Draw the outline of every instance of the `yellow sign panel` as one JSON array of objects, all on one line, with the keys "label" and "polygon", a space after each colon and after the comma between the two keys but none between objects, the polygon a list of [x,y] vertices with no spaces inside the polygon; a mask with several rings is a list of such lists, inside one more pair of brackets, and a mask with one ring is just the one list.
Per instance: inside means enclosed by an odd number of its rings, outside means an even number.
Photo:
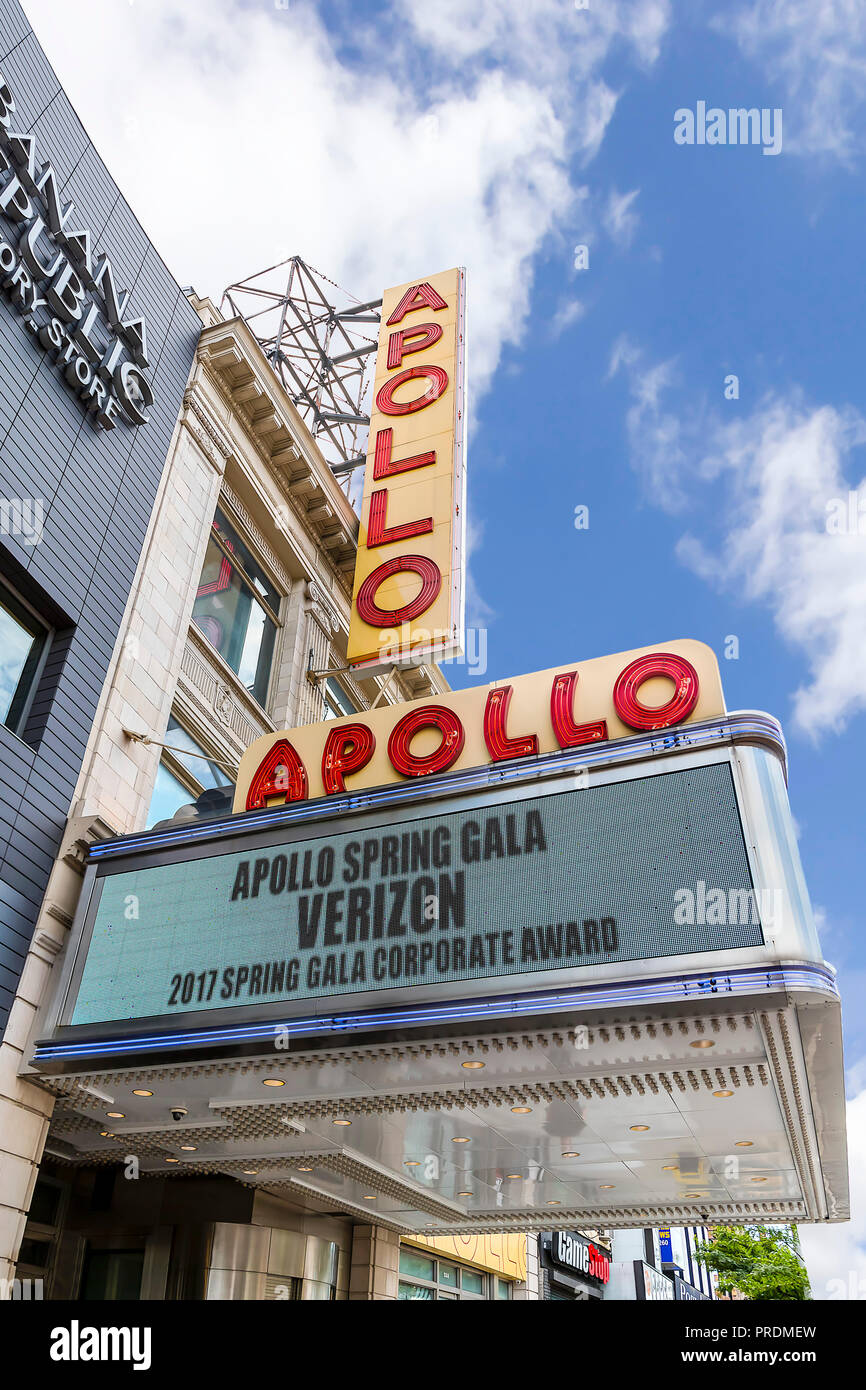
[{"label": "yellow sign panel", "polygon": [[462,651],[464,618],[465,471],[463,457],[464,410],[463,387],[465,356],[464,305],[465,271],[457,268],[388,290],[384,293],[346,661],[367,671],[457,655]]},{"label": "yellow sign panel", "polygon": [[401,1237],[401,1243],[425,1248],[488,1272],[496,1273],[504,1279],[525,1282],[527,1269],[527,1251],[525,1234],[467,1234],[458,1236],[414,1237]]},{"label": "yellow sign panel", "polygon": [[263,735],[252,744],[241,759],[234,800],[234,812],[396,783],[409,779],[589,746],[719,716],[725,713],[718,663],[709,646],[690,639],[679,639],[663,645],[577,663],[480,687],[438,695],[433,701],[415,701],[380,707],[326,722]]}]

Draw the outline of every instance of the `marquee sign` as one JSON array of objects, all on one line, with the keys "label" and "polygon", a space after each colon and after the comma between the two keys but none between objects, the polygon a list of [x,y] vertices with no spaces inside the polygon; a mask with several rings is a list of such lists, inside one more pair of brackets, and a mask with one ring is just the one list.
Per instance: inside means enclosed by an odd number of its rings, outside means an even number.
[{"label": "marquee sign", "polygon": [[725,921],[684,919],[677,909],[679,890],[702,879],[748,895],[752,882],[730,765],[717,762],[574,789],[573,778],[527,789],[532,795],[496,792],[461,802],[417,806],[238,836],[143,863],[140,848],[104,867],[97,881],[86,954],[70,1017],[71,1025],[207,1013],[216,1019],[228,1010],[362,996],[461,983],[464,994],[505,976],[526,986],[568,970],[570,981],[590,967],[691,956],[703,961],[716,952],[764,945],[761,921],[754,914]]},{"label": "marquee sign", "polygon": [[651,648],[586,661],[486,686],[441,695],[434,703],[406,702],[258,738],[241,759],[233,811],[252,810],[443,773],[566,751],[722,715],[725,710],[717,662],[711,650],[700,642],[684,639]]},{"label": "marquee sign", "polygon": [[463,459],[465,338],[464,321],[465,270],[457,268],[384,292],[347,653],[347,663],[369,670],[457,655],[462,651],[464,619],[465,472]]},{"label": "marquee sign", "polygon": [[117,288],[112,264],[107,254],[94,255],[94,233],[78,219],[73,202],[63,202],[60,181],[51,163],[38,161],[36,137],[17,130],[15,101],[9,86],[0,72],[0,286],[28,329],[52,358],[68,384],[100,429],[113,429],[120,417],[135,426],[146,424],[154,393],[143,370],[149,366],[145,318],[128,315],[130,293]]}]

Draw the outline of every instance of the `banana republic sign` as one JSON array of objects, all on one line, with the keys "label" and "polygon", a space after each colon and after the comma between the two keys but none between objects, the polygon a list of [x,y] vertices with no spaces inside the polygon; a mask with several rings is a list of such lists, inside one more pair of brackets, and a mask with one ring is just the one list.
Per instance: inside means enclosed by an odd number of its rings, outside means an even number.
[{"label": "banana republic sign", "polygon": [[113,429],[120,418],[133,426],[146,424],[154,395],[143,370],[149,366],[144,317],[127,317],[130,292],[118,290],[111,261],[105,253],[94,258],[92,232],[77,218],[74,203],[62,201],[58,177],[50,162],[39,162],[35,137],[17,130],[15,101],[9,86],[0,72],[0,286],[28,329],[55,361],[66,382],[101,429]]}]

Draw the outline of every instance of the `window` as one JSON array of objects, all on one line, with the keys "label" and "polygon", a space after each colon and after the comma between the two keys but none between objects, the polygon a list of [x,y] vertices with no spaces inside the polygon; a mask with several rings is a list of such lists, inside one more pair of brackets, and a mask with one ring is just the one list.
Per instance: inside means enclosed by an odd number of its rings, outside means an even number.
[{"label": "window", "polygon": [[280,595],[222,512],[218,510],[214,520],[192,615],[195,624],[260,705],[265,705],[277,630]]},{"label": "window", "polygon": [[410,1248],[401,1247],[399,1259],[399,1272],[398,1299],[427,1301],[460,1299],[465,1300],[500,1299],[512,1296],[509,1282],[450,1261],[428,1257]]},{"label": "window", "polygon": [[[165,749],[158,771],[148,815],[147,828],[171,819],[180,808],[197,802],[206,792],[229,793],[234,784],[231,778],[206,752],[187,730],[172,716],[169,721],[164,740],[169,747]],[[215,794],[211,799],[214,803],[213,814],[228,814],[230,810],[230,796]],[[208,808],[204,804],[199,810],[199,818],[206,816]]]},{"label": "window", "polygon": [[337,680],[328,676],[323,691],[325,705],[324,720],[334,719],[359,712]]},{"label": "window", "polygon": [[49,630],[22,601],[3,584],[0,588],[0,721],[14,732],[20,734],[24,727],[47,649]]}]

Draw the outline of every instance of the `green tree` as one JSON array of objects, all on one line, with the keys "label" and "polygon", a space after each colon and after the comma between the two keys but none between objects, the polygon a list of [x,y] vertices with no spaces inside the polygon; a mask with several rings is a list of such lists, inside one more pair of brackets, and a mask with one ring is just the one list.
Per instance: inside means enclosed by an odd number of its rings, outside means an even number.
[{"label": "green tree", "polygon": [[719,1293],[729,1293],[736,1289],[752,1301],[767,1300],[804,1301],[812,1298],[806,1268],[799,1251],[796,1229],[755,1226],[722,1226],[714,1230],[709,1241],[697,1244],[696,1259],[719,1276]]}]

